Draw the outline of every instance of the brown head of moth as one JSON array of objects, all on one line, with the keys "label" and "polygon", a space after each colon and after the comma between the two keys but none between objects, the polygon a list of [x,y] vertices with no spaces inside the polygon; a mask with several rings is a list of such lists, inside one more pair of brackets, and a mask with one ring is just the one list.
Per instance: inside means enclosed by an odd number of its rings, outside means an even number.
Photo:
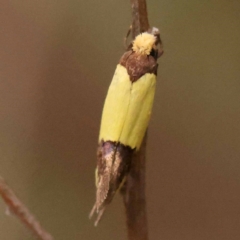
[{"label": "brown head of moth", "polygon": [[95,226],[97,225],[106,207],[112,200],[116,192],[120,189],[124,182],[131,166],[132,157],[135,152],[139,150],[145,133],[147,128],[151,113],[155,90],[157,70],[157,59],[160,55],[158,48],[159,40],[158,35],[145,32],[138,35],[132,43],[129,50],[124,53],[118,64],[106,97],[102,115],[98,149],[97,154],[96,185],[96,201],[90,214],[90,218],[96,212],[97,216]]}]

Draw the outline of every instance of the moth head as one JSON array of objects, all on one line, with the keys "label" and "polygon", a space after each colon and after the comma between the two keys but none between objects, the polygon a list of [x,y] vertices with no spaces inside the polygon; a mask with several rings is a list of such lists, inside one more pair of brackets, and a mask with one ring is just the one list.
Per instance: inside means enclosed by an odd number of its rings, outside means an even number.
[{"label": "moth head", "polygon": [[143,55],[149,55],[151,52],[154,47],[155,49],[156,38],[155,36],[149,33],[145,32],[138,35],[133,42],[133,45],[132,50],[137,53]]}]

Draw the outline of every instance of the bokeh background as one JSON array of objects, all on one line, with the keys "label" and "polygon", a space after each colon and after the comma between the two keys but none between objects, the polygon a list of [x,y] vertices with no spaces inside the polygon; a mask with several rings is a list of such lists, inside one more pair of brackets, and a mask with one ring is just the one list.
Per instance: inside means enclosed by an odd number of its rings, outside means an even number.
[{"label": "bokeh background", "polygon": [[[53,234],[56,240],[101,240],[121,240],[126,239],[125,217],[121,197],[117,196],[107,210],[101,223],[96,229],[88,218],[88,214],[92,207],[95,198],[94,171],[96,160],[96,150],[101,112],[104,99],[116,65],[124,50],[123,40],[131,22],[131,11],[129,1],[61,0],[57,1],[49,0],[1,1],[0,14],[0,175],[5,178],[25,204],[30,208],[47,230]],[[165,53],[159,61],[159,72],[155,103],[149,130],[147,157],[147,199],[150,240],[238,240],[240,235],[240,69],[240,1],[215,0],[209,1],[194,0],[190,1],[164,1],[148,0],[149,22],[161,30]],[[0,240],[30,240],[34,238],[15,217],[5,215],[6,205],[0,199]]]}]

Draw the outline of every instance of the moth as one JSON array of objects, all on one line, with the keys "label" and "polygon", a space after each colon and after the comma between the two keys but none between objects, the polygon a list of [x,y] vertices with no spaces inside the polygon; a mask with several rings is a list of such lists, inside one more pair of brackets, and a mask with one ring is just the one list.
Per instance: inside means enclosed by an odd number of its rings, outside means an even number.
[{"label": "moth", "polygon": [[97,216],[95,226],[97,225],[106,207],[112,200],[115,194],[123,184],[131,166],[132,157],[135,152],[139,150],[148,125],[151,114],[156,86],[157,65],[157,58],[163,53],[156,47],[160,43],[160,38],[157,34],[145,32],[138,35],[130,46],[129,50],[124,53],[117,66],[105,100],[102,115],[97,156],[96,181],[96,201],[90,214],[90,218],[96,212]]}]

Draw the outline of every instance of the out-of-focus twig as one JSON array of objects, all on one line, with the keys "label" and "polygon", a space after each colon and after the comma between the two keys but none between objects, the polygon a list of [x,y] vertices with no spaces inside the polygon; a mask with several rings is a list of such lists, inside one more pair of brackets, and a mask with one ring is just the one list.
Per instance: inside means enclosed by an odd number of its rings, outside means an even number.
[{"label": "out-of-focus twig", "polygon": [[1,176],[0,178],[0,194],[7,205],[11,212],[15,214],[19,219],[22,222],[41,240],[53,240],[53,237],[46,231],[43,228],[38,221],[28,209],[18,198],[13,191],[7,184]]}]

